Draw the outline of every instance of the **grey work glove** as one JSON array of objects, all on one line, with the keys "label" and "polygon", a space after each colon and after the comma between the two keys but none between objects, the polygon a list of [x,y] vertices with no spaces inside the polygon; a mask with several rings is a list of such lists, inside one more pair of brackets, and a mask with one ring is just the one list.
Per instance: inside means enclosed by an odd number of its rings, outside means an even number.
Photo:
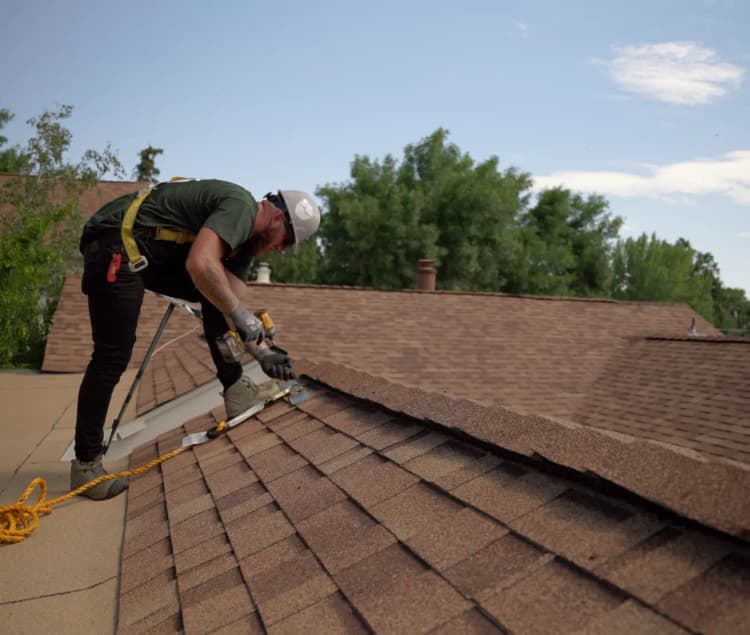
[{"label": "grey work glove", "polygon": [[243,342],[251,342],[257,346],[264,340],[264,329],[261,321],[256,317],[246,308],[240,304],[230,315],[236,330]]},{"label": "grey work glove", "polygon": [[261,367],[266,374],[271,377],[278,380],[288,380],[294,378],[294,374],[291,367],[294,361],[286,354],[282,351],[266,348],[257,350],[255,356],[256,360],[260,363]]}]

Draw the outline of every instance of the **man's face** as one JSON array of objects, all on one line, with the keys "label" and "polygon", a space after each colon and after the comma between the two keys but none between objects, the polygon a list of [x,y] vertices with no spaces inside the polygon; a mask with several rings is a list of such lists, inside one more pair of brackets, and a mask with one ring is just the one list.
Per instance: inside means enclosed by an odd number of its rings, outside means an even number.
[{"label": "man's face", "polygon": [[255,256],[259,256],[271,252],[281,253],[285,249],[294,244],[292,231],[282,210],[274,206],[275,214],[268,228],[264,233],[262,240],[256,249]]}]

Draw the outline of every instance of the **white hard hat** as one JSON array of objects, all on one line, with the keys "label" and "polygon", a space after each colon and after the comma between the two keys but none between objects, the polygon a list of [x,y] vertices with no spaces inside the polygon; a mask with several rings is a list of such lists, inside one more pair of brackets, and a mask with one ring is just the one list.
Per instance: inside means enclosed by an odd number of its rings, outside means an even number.
[{"label": "white hard hat", "polygon": [[301,191],[289,190],[279,190],[279,195],[285,204],[291,223],[294,234],[295,244],[298,244],[313,234],[318,228],[320,224],[320,209],[315,200],[310,194]]}]

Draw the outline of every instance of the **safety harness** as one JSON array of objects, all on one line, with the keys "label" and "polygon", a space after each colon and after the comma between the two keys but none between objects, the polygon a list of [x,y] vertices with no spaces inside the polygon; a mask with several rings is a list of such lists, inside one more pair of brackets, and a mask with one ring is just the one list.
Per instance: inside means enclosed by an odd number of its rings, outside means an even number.
[{"label": "safety harness", "polygon": [[[121,228],[121,234],[122,242],[129,260],[128,267],[133,272],[143,271],[149,264],[147,258],[140,253],[133,233],[133,229],[138,211],[143,202],[158,185],[142,190],[128,208],[123,217]],[[174,242],[179,244],[190,243],[196,239],[194,234],[158,227],[153,238],[160,240]],[[172,177],[169,182],[189,181],[193,180],[180,177]]]}]

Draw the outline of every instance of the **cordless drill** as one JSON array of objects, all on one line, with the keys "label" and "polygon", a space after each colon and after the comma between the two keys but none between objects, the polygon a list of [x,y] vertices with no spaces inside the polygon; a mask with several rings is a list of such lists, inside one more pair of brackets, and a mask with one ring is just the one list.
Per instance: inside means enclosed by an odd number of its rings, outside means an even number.
[{"label": "cordless drill", "polygon": [[[230,329],[216,339],[216,345],[223,359],[228,362],[239,362],[246,350],[244,343],[237,332]],[[261,321],[264,331],[264,338],[271,343],[275,334],[275,328],[267,309],[261,309],[254,312],[254,315]]]}]

